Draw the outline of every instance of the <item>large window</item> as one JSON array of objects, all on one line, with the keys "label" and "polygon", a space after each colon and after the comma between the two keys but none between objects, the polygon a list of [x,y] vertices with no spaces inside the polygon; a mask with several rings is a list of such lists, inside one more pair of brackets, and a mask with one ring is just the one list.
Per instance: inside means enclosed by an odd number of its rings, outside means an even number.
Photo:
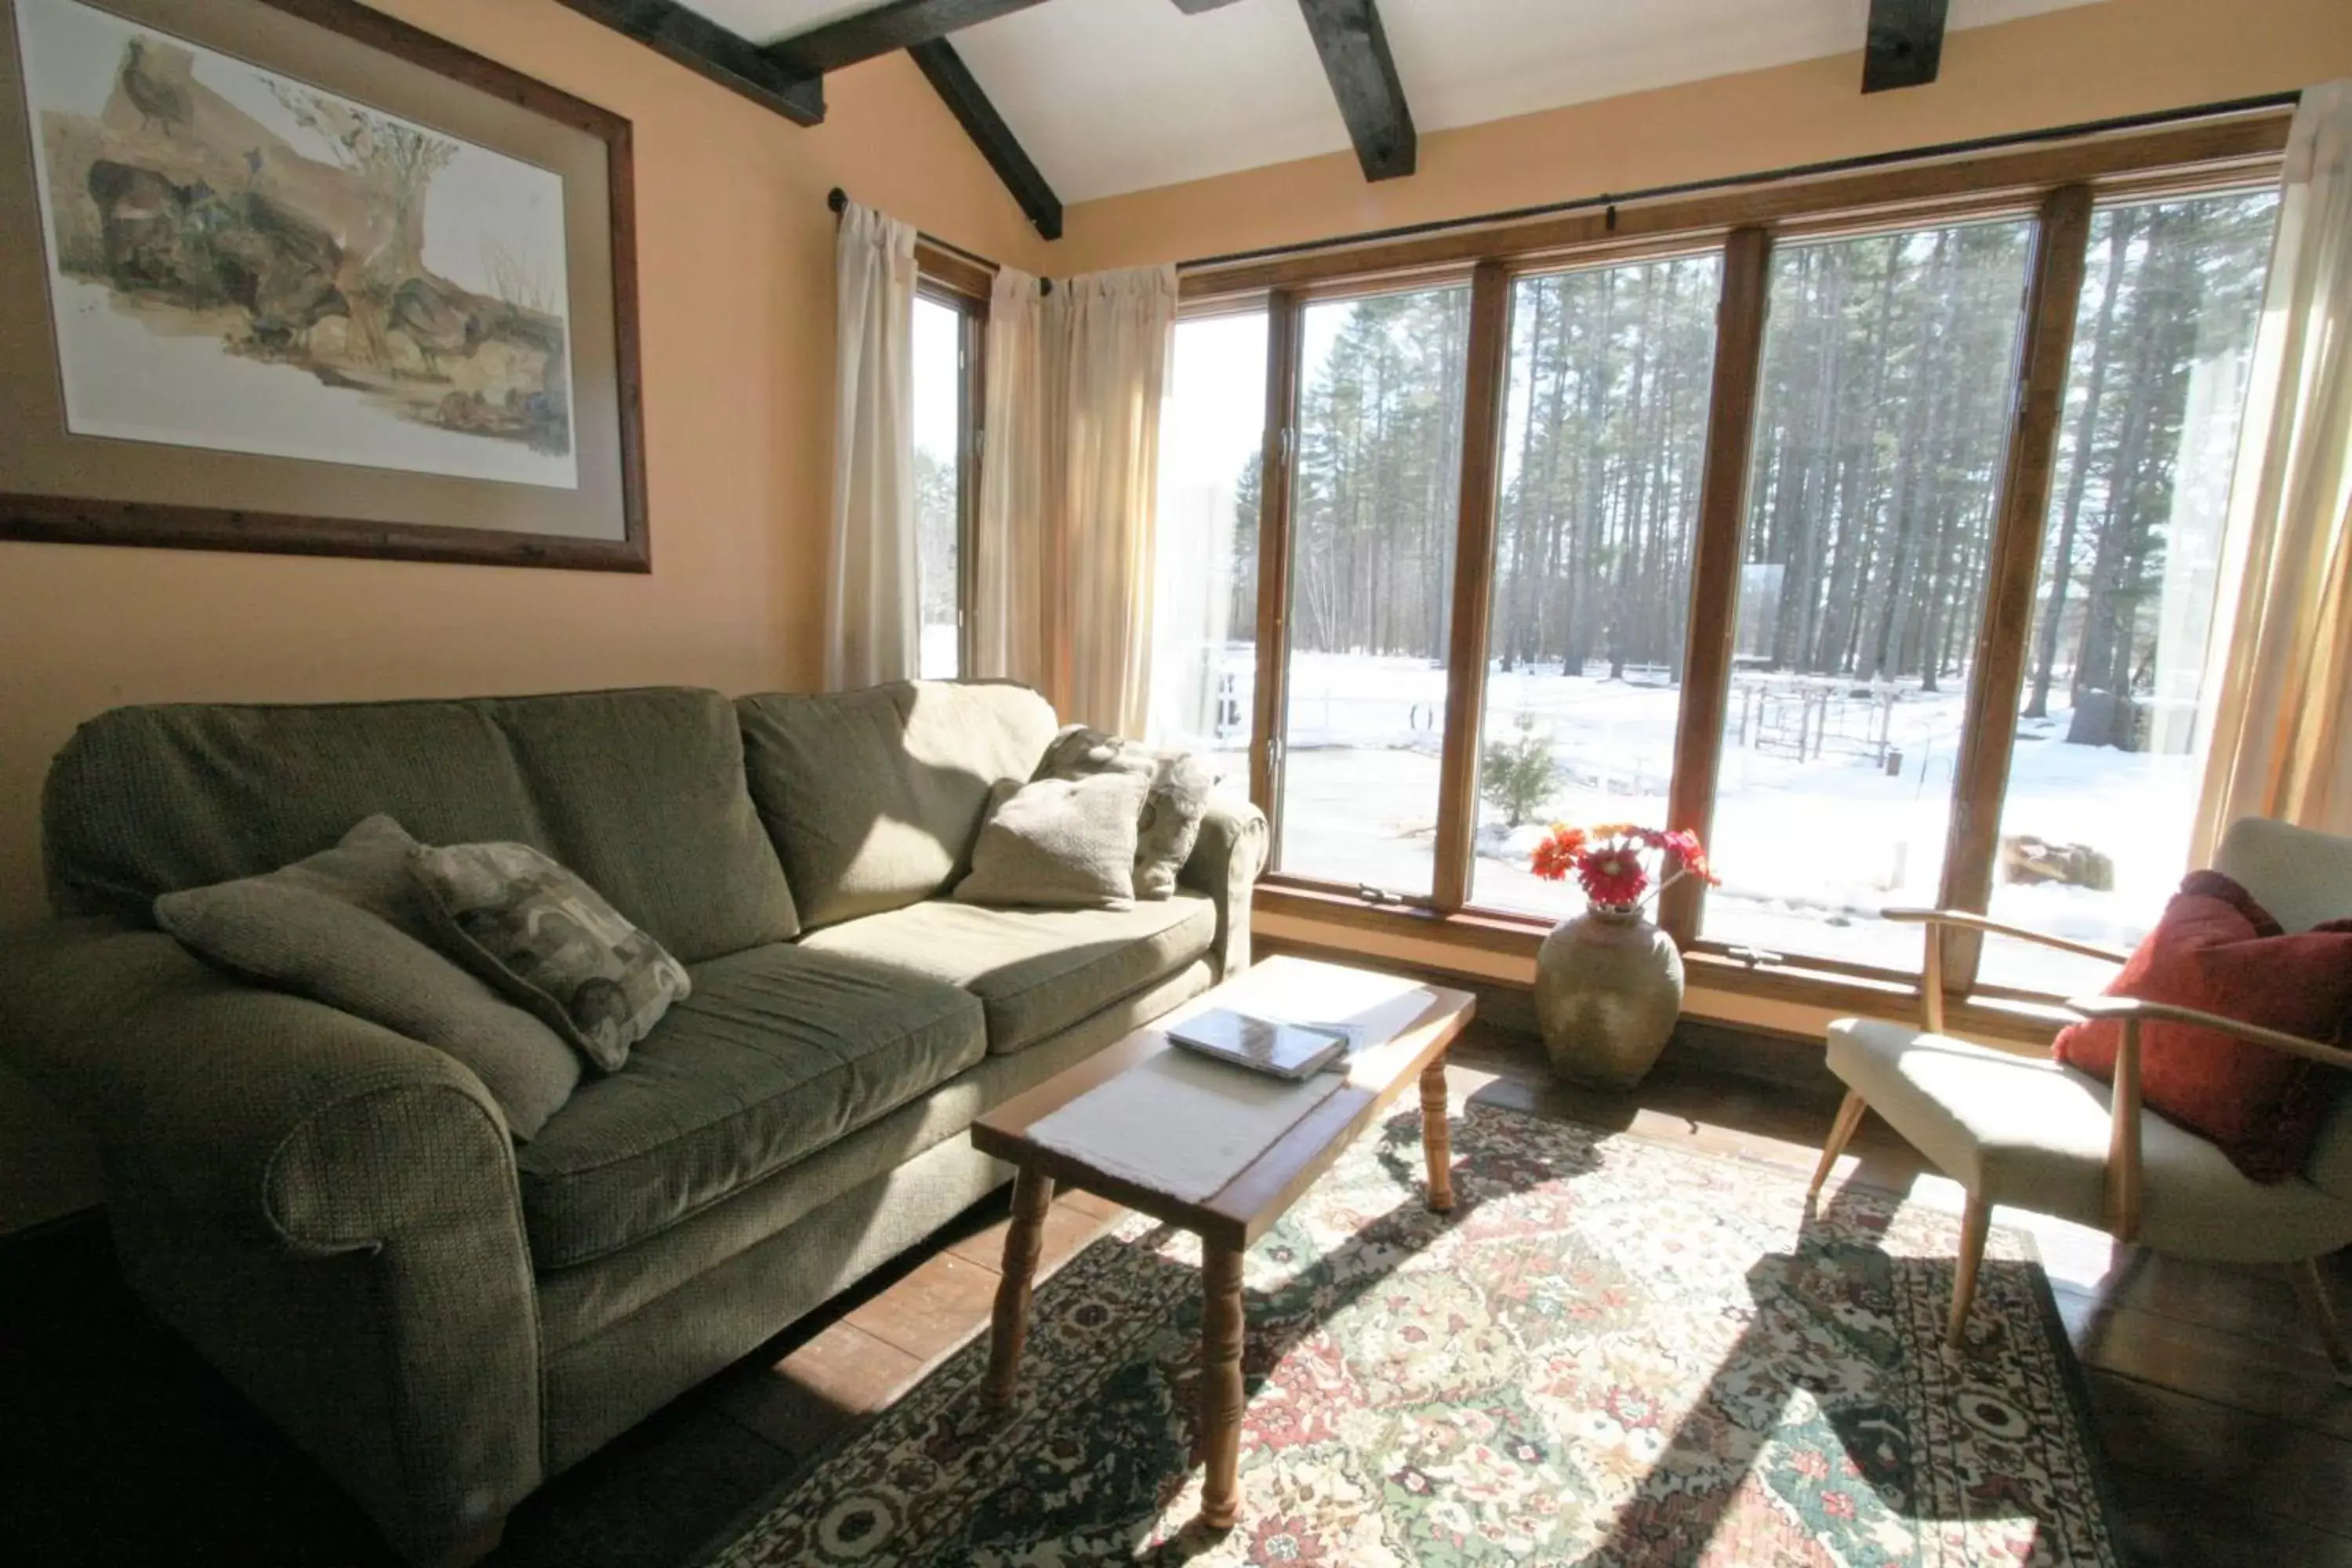
[{"label": "large window", "polygon": [[[1998,918],[2080,939],[2129,947],[2144,936],[2182,876],[2203,763],[2198,727],[2226,504],[2276,201],[2263,194],[2103,207],[2095,216],[2066,395],[2018,731],[2004,801],[1991,910]],[[2109,966],[2016,943],[1989,944],[1981,971],[1990,981],[2040,990],[2095,990],[2113,975]]]},{"label": "large window", "polygon": [[1163,402],[1156,548],[1150,741],[1207,756],[1217,771],[1220,792],[1245,799],[1249,789],[1248,749],[1254,722],[1261,469],[1266,408],[1268,315],[1263,309],[1181,321],[1176,329],[1173,367]]},{"label": "large window", "polygon": [[2032,226],[2008,220],[1781,247],[1772,262],[1729,694],[1716,793],[1712,851],[1724,885],[1706,899],[1703,934],[1734,945],[1907,968],[1919,963],[1920,931],[1879,919],[1883,907],[1937,904],[2011,409]]},{"label": "large window", "polygon": [[913,341],[914,458],[917,496],[917,540],[921,634],[919,674],[925,679],[953,679],[963,673],[966,537],[973,470],[971,447],[972,330],[971,314],[959,303],[924,292],[915,301]]},{"label": "large window", "polygon": [[[1236,258],[1186,276],[1188,298],[1165,436],[1161,603],[1191,606],[1162,630],[1164,736],[1238,763],[1239,726],[1249,722],[1256,797],[1276,824],[1267,895],[1284,913],[1334,914],[1333,900],[1421,906],[1399,930],[1511,953],[1581,900],[1526,869],[1531,845],[1551,821],[1703,827],[1723,885],[1677,893],[1661,918],[1700,954],[1800,972],[1916,977],[1924,942],[1888,908],[1948,904],[2115,946],[2136,941],[2185,869],[2226,504],[2273,217],[2270,186],[2286,117],[2269,112],[1885,171],[1660,201],[1289,259]],[[2005,944],[1948,945],[1948,985],[2065,994],[2105,975]],[[1279,626],[1281,647],[1253,647],[1253,626]]]},{"label": "large window", "polygon": [[1295,441],[1278,869],[1422,900],[1431,895],[1447,684],[1446,658],[1461,466],[1468,289],[1457,286],[1310,303],[1301,314],[1300,388]]},{"label": "large window", "polygon": [[1507,414],[1503,429],[1480,774],[1480,805],[1472,897],[1481,906],[1559,916],[1582,907],[1572,889],[1533,878],[1528,854],[1549,823],[1622,820],[1665,826],[1675,742],[1721,267],[1711,255],[1522,278],[1513,286]]}]

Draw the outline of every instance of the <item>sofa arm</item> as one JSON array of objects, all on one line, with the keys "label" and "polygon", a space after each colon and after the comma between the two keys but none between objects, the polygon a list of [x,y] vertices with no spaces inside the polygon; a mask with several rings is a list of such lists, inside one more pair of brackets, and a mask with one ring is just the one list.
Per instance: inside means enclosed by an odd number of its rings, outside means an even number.
[{"label": "sofa arm", "polygon": [[540,1356],[535,1294],[509,1137],[496,1105],[472,1074],[444,1053],[315,1002],[236,982],[192,959],[171,937],[91,922],[60,922],[0,947],[0,1048],[100,1146],[116,1247],[132,1288],[349,1490],[412,1559],[445,1557],[492,1539],[506,1511],[541,1479]]},{"label": "sofa arm", "polygon": [[1264,867],[1269,838],[1268,822],[1255,805],[1212,799],[1192,852],[1179,874],[1180,884],[1211,896],[1217,908],[1218,924],[1215,945],[1221,980],[1237,973],[1250,965],[1250,917],[1254,882]]}]

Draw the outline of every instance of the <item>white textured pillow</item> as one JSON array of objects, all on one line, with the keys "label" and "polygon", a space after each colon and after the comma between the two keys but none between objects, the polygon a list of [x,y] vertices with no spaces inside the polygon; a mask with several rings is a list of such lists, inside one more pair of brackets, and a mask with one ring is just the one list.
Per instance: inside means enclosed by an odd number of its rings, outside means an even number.
[{"label": "white textured pillow", "polygon": [[1020,785],[1006,781],[996,784],[972,856],[972,868],[953,891],[955,900],[978,904],[1072,908],[1122,908],[1132,901],[1139,818],[1150,778],[1105,773],[1077,780],[1045,779]]}]

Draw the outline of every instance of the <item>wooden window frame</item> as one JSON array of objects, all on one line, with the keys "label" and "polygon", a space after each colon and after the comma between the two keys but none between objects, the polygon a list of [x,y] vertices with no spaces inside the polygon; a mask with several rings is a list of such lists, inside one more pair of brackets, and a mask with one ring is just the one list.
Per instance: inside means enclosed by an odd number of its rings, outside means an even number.
[{"label": "wooden window frame", "polygon": [[975,628],[971,611],[976,585],[974,551],[982,464],[985,459],[984,405],[986,333],[993,272],[964,258],[919,239],[917,297],[956,310],[959,320],[957,586],[958,676],[969,678],[974,663]]},{"label": "wooden window frame", "polygon": [[[1492,602],[1499,447],[1507,394],[1510,287],[1520,276],[1713,252],[1724,262],[1668,825],[1708,831],[1717,786],[1772,253],[1776,244],[2009,217],[2031,222],[2032,238],[2008,437],[1994,505],[1985,601],[1975,647],[1941,887],[1944,906],[1982,912],[1988,907],[2014,728],[1982,716],[2014,713],[2021,683],[2075,321],[2095,207],[2253,187],[2276,177],[2290,115],[2275,107],[2159,127],[1661,199],[1542,219],[1187,268],[1179,279],[1184,316],[1264,308],[1269,316],[1250,792],[1276,835],[1267,864],[1278,867],[1289,651],[1287,636],[1303,312],[1307,303],[1469,281],[1472,298],[1444,750],[1431,896],[1377,896],[1328,879],[1272,870],[1259,881],[1260,910],[1528,961],[1551,921],[1471,902],[1479,745]],[[1659,916],[1705,986],[1831,1006],[1875,1005],[1918,990],[1925,963],[1901,970],[1814,954],[1761,955],[1699,936],[1705,889],[1686,881],[1663,898]],[[1958,1017],[1990,1033],[2017,1033],[2017,1007],[2051,1001],[2044,994],[1977,983],[1979,938],[1955,930],[1942,938],[1944,991]]]}]

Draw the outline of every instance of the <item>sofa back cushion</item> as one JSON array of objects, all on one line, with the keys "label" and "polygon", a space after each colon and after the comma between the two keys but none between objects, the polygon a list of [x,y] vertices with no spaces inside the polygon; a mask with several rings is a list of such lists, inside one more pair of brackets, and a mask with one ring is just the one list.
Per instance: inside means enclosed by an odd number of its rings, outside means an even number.
[{"label": "sofa back cushion", "polygon": [[813,928],[896,909],[941,894],[964,873],[992,787],[1001,780],[1027,780],[1057,729],[1051,705],[1027,687],[1007,682],[901,681],[845,693],[758,695],[738,701],[751,795],[781,856],[804,925]]},{"label": "sofa back cushion", "polygon": [[718,692],[688,689],[646,689],[536,697],[292,706],[161,704],[112,710],[82,725],[52,763],[44,795],[44,854],[51,901],[58,915],[110,914],[144,923],[157,895],[266,872],[333,845],[361,818],[387,812],[427,845],[506,840],[530,844],[575,871],[629,920],[685,962],[698,962],[798,933],[792,893],[746,791],[740,740],[730,703]]}]

